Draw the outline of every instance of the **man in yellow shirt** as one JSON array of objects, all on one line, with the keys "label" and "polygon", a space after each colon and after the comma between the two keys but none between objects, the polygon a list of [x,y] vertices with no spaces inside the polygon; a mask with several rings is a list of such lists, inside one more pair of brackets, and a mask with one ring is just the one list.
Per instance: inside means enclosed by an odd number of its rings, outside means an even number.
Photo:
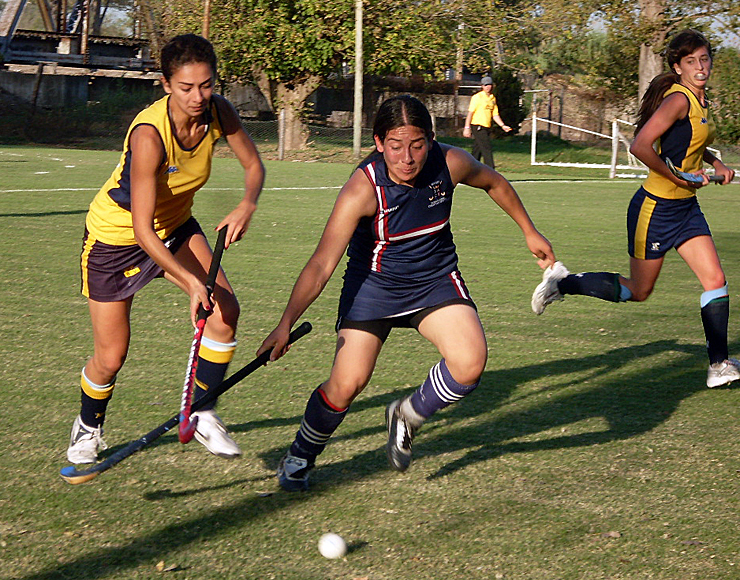
[{"label": "man in yellow shirt", "polygon": [[493,94],[493,82],[491,76],[484,76],[481,80],[482,90],[475,94],[471,99],[462,136],[475,139],[472,151],[473,156],[477,161],[482,158],[483,162],[491,167],[495,168],[490,138],[493,120],[506,132],[510,132],[512,128],[505,124],[499,114],[496,98]]}]

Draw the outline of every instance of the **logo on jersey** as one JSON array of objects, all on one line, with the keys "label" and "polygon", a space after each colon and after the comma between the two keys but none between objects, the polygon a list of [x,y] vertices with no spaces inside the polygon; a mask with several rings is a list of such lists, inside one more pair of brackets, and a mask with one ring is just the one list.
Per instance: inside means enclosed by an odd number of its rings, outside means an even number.
[{"label": "logo on jersey", "polygon": [[706,118],[701,118],[700,123],[703,124],[707,124],[708,122]]},{"label": "logo on jersey", "polygon": [[433,182],[429,185],[431,196],[428,198],[430,203],[429,202],[428,208],[431,208],[437,205],[446,201],[446,196],[447,192],[442,190],[443,183],[442,179],[437,181]]},{"label": "logo on jersey", "polygon": [[166,171],[167,174],[170,174],[177,173],[179,170],[177,166],[169,166]]}]

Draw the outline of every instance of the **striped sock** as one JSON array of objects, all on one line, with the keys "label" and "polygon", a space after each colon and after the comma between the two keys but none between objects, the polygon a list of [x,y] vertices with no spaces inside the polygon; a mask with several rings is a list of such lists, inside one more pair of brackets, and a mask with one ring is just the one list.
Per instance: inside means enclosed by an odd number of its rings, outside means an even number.
[{"label": "striped sock", "polygon": [[471,385],[464,385],[457,382],[452,376],[446,364],[445,359],[443,359],[431,369],[426,379],[422,384],[410,397],[410,404],[421,418],[426,419],[441,409],[463,398],[475,389],[479,385],[479,380]]},{"label": "striped sock", "polygon": [[[196,401],[205,395],[209,388],[218,386],[224,379],[229,364],[233,358],[237,344],[236,340],[229,343],[223,343],[203,337],[200,347],[195,380],[196,384],[194,395]],[[213,401],[200,409],[202,410],[213,409],[217,401]]]},{"label": "striped sock", "polygon": [[312,464],[317,456],[324,450],[329,439],[339,426],[347,414],[349,407],[342,409],[333,406],[328,400],[322,389],[318,386],[309,398],[300,427],[290,448],[289,454],[308,460]]},{"label": "striped sock", "polygon": [[99,385],[89,380],[83,367],[81,374],[81,407],[80,416],[83,424],[92,428],[97,428],[103,425],[108,404],[112,396],[112,392],[115,386],[115,376],[110,383],[103,385]]}]

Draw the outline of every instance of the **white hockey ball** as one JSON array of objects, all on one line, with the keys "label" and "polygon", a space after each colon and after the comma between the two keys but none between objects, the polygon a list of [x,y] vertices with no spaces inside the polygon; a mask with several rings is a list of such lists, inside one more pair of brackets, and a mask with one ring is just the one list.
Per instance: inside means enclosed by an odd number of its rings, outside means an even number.
[{"label": "white hockey ball", "polygon": [[346,543],[342,537],[335,533],[326,533],[319,538],[318,546],[319,552],[325,557],[329,559],[335,559],[343,557],[347,551],[347,547]]}]

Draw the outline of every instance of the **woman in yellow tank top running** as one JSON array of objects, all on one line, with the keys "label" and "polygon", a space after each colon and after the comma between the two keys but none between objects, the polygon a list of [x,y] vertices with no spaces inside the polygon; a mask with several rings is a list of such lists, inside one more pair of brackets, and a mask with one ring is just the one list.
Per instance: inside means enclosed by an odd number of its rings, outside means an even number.
[{"label": "woman in yellow tank top running", "polygon": [[[696,190],[710,183],[703,169],[704,162],[712,166],[724,185],[732,181],[736,173],[706,148],[713,142],[715,128],[706,94],[706,88],[712,67],[712,51],[709,41],[696,30],[685,30],[674,37],[668,45],[666,57],[670,70],[653,79],[642,100],[635,136],[630,151],[649,168],[649,175],[630,203],[627,220],[630,261],[630,278],[607,272],[588,272],[572,275],[560,261],[546,270],[532,297],[532,309],[540,315],[547,305],[567,294],[585,295],[615,302],[644,301],[651,295],[668,251],[673,247],[695,274],[703,288],[700,305],[709,361],[706,385],[710,388],[728,384],[740,378],[740,362],[728,356],[729,293],[725,275],[708,225],[697,200]],[[667,166],[666,159],[670,159],[681,171],[701,176],[700,183],[688,182],[675,176]]]}]

